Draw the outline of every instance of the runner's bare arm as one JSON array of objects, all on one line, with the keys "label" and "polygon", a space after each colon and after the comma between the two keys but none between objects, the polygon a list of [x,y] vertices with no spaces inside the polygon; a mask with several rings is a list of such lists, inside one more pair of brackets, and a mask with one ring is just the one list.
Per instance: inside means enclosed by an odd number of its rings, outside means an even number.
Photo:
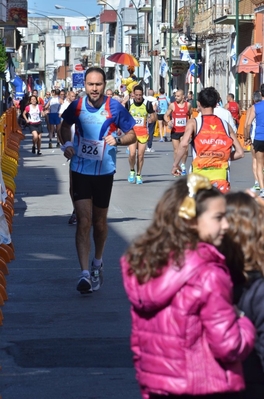
[{"label": "runner's bare arm", "polygon": [[71,125],[68,124],[64,121],[63,120],[61,127],[61,132],[62,144],[65,144],[68,140],[70,143],[71,139]]},{"label": "runner's bare arm", "polygon": [[246,117],[245,125],[244,130],[244,138],[245,142],[249,140],[250,138],[250,131],[251,125],[255,117],[255,108],[256,107],[252,106],[247,110]]},{"label": "runner's bare arm", "polygon": [[[63,120],[61,127],[60,135],[61,137],[60,138],[63,145],[61,148],[64,152],[64,155],[68,160],[72,158],[72,157],[75,153],[75,151],[73,147],[73,143],[71,141],[71,125],[68,124],[64,121]],[[64,149],[63,147],[64,145]]]},{"label": "runner's bare arm", "polygon": [[231,127],[230,125],[229,127],[230,137],[231,137],[233,141],[233,145],[235,149],[235,151],[231,152],[231,157],[230,157],[232,161],[239,159],[244,157],[244,150],[241,145]]},{"label": "runner's bare arm", "polygon": [[180,142],[176,157],[175,157],[171,173],[174,175],[176,174],[177,176],[177,171],[181,171],[181,169],[179,165],[179,163],[188,148],[190,140],[193,134],[196,130],[196,124],[195,119],[189,119],[186,125],[185,132]]},{"label": "runner's bare arm", "polygon": [[27,112],[28,111],[24,110],[23,115],[23,117],[27,123],[29,122],[27,116]]},{"label": "runner's bare arm", "polygon": [[168,108],[168,109],[164,115],[163,120],[164,118],[164,121],[166,124],[170,122],[170,116],[174,109],[174,105],[175,104],[171,103]]},{"label": "runner's bare arm", "polygon": [[126,95],[121,103],[124,107],[126,104],[129,100],[129,95],[127,95],[127,97]]},{"label": "runner's bare arm", "polygon": [[[136,142],[136,137],[135,133],[133,129],[132,129],[125,133],[125,135],[120,137],[119,139],[120,143],[119,145],[122,145],[127,146]],[[109,145],[114,146],[118,145],[116,140],[114,136],[110,135],[109,135],[104,138],[105,142]]]},{"label": "runner's bare arm", "polygon": [[148,121],[149,123],[153,123],[156,122],[157,118],[157,116],[156,112],[152,112],[154,113],[148,114]]},{"label": "runner's bare arm", "polygon": [[192,107],[191,103],[188,103],[188,117],[191,118],[192,114],[192,110],[193,112]]}]

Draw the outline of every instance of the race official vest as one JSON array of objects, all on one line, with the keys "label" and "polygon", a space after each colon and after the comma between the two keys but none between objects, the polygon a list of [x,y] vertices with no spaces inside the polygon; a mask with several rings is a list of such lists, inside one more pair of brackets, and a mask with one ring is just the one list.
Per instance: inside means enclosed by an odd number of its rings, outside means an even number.
[{"label": "race official vest", "polygon": [[134,125],[134,130],[138,141],[144,143],[148,140],[147,118],[148,114],[146,104],[148,103],[145,99],[144,101],[140,106],[136,106],[133,101],[131,102],[129,110],[130,113],[133,117],[136,123],[135,127]]},{"label": "race official vest", "polygon": [[239,112],[239,107],[237,103],[235,102],[229,102],[228,105],[228,109],[230,112],[233,118],[236,122],[238,125],[240,117]]},{"label": "race official vest", "polygon": [[188,118],[188,103],[186,102],[184,102],[184,106],[182,108],[178,106],[178,105],[175,101],[174,103],[174,111],[172,112],[172,116],[173,124],[172,133],[184,133]]},{"label": "race official vest", "polygon": [[197,173],[207,177],[211,182],[224,181],[229,181],[229,162],[233,141],[230,136],[227,122],[214,115],[199,115],[196,119],[195,117],[197,127],[195,136],[193,140],[193,157],[192,168],[194,173]]}]

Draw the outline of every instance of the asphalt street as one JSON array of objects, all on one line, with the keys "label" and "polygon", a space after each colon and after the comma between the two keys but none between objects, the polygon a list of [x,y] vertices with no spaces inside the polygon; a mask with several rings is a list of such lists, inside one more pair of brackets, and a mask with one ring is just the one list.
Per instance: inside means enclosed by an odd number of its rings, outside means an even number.
[{"label": "asphalt street", "polygon": [[[176,179],[170,174],[173,158],[172,143],[160,143],[156,137],[153,144],[154,153],[146,153],[143,174],[144,185],[134,185],[127,182],[129,169],[126,148],[120,146],[109,214],[109,231],[104,256],[105,280],[101,290],[88,296],[82,296],[77,292],[76,287],[80,272],[75,249],[74,237],[76,227],[67,225],[72,209],[69,193],[69,166],[59,148],[48,149],[48,138],[43,134],[42,157],[31,153],[31,139],[29,131],[25,130],[26,138],[21,144],[19,168],[16,180],[15,209],[12,237],[16,258],[8,266],[7,286],[8,300],[3,308],[4,321],[0,331],[1,336],[0,343],[0,391],[3,399],[140,399],[140,393],[136,383],[129,344],[130,326],[129,305],[122,286],[119,259],[131,240],[143,231],[149,223],[156,204],[162,193]],[[251,168],[251,155],[247,152],[244,159],[234,162],[231,171],[231,182],[233,190],[244,190],[254,184]]]}]

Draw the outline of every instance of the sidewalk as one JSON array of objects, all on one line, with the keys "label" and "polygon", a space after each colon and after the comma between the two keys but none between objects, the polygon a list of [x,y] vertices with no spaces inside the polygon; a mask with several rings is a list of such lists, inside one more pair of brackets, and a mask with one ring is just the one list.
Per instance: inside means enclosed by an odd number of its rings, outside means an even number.
[{"label": "sidewalk", "polygon": [[[126,148],[120,147],[109,215],[109,231],[104,255],[105,271],[102,289],[88,296],[82,296],[77,292],[76,287],[80,272],[74,242],[75,226],[69,226],[68,221],[72,208],[69,193],[68,165],[59,148],[48,149],[47,133],[43,133],[42,156],[32,155],[31,150],[31,136],[26,129],[26,139],[22,142],[19,171],[16,178],[15,211],[12,236],[16,259],[8,265],[10,274],[7,278],[7,290],[9,299],[3,308],[4,322],[1,328],[0,392],[3,399],[125,399],[140,399],[140,393],[136,382],[129,345],[130,325],[129,305],[123,290],[119,265],[119,259],[130,241],[148,225],[157,201],[165,190],[175,179],[170,174],[173,156],[171,143],[153,142],[156,153],[146,154],[143,170],[143,185],[131,185],[126,181],[129,171]],[[235,190],[252,186],[250,153],[244,159],[235,163],[232,169]]]}]

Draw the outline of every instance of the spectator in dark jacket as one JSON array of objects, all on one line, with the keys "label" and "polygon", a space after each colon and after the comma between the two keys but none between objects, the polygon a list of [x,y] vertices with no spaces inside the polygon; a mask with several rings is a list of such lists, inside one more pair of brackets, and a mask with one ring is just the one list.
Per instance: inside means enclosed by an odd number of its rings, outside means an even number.
[{"label": "spectator in dark jacket", "polygon": [[230,193],[226,195],[227,203],[227,212],[226,216],[229,224],[229,228],[222,244],[222,251],[225,255],[227,264],[229,266],[234,286],[234,302],[241,311],[252,321],[256,328],[257,334],[255,348],[243,363],[244,375],[246,386],[246,390],[241,393],[241,399],[264,399],[264,280],[263,276],[264,264],[264,226],[262,222],[264,215],[264,208],[254,198],[247,194],[242,192]]}]

